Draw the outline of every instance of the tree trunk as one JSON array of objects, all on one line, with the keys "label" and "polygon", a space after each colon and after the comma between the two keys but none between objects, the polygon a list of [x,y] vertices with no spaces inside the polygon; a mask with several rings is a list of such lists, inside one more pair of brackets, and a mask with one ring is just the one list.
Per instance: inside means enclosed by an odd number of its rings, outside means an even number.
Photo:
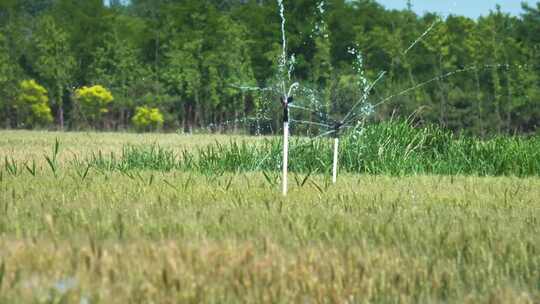
[{"label": "tree trunk", "polygon": [[193,128],[194,114],[193,105],[193,101],[189,101],[184,104],[185,117],[184,118],[184,132],[187,133],[191,133]]},{"label": "tree trunk", "polygon": [[[507,135],[511,133],[512,126],[511,117],[513,97],[512,83],[512,79],[511,75],[508,75],[509,71],[506,72],[508,73],[505,73],[507,89],[507,100],[505,110]],[[507,60],[506,65],[509,66],[509,62]]]},{"label": "tree trunk", "polygon": [[[448,105],[447,98],[448,92],[447,88],[441,80],[440,79],[437,81],[439,88],[441,101],[440,99],[439,114],[439,122],[442,127],[446,127],[447,123],[447,103]],[[439,58],[439,66],[438,68],[440,72],[439,73],[440,75],[444,71],[442,67],[442,58]]]},{"label": "tree trunk", "polygon": [[477,70],[475,70],[476,86],[476,91],[477,89],[476,96],[477,102],[478,122],[480,135],[483,137],[485,136],[484,120],[483,119],[484,113],[482,104],[481,93],[480,78]]},{"label": "tree trunk", "polygon": [[64,112],[62,103],[59,103],[58,106],[58,121],[60,130],[63,131],[64,129]]},{"label": "tree trunk", "polygon": [[502,122],[501,109],[501,105],[500,98],[501,100],[500,84],[500,80],[497,69],[492,72],[493,84],[493,97],[495,120],[497,120],[493,123],[495,124],[496,130],[499,134],[501,132]]},{"label": "tree trunk", "polygon": [[57,95],[58,115],[58,121],[60,130],[63,131],[64,129],[64,115],[63,102],[62,93],[62,89],[59,85]]},{"label": "tree trunk", "polygon": [[238,111],[235,107],[234,114],[234,133],[236,134],[238,131]]}]

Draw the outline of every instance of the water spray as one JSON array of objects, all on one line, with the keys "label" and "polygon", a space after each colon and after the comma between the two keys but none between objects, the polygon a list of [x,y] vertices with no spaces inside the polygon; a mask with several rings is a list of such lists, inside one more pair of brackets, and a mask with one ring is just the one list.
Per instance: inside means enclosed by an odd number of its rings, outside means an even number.
[{"label": "water spray", "polygon": [[292,76],[296,60],[293,53],[290,57],[287,54],[286,20],[285,13],[285,8],[283,0],[277,0],[281,22],[282,51],[278,59],[278,76],[279,80],[277,84],[267,88],[250,86],[233,86],[244,91],[273,92],[280,96],[280,102],[283,109],[283,157],[282,170],[283,168],[282,185],[283,195],[286,196],[288,191],[288,156],[289,152],[290,122],[290,115],[289,110],[293,100],[293,95],[300,86],[299,82],[292,82]]},{"label": "water spray", "polygon": [[[333,133],[334,143],[333,159],[332,178],[333,185],[337,183],[337,178],[339,167],[338,163],[339,161],[339,145],[341,129],[349,127],[348,124],[352,124],[352,121],[357,119],[359,114],[355,111],[359,106],[366,103],[372,90],[382,80],[386,74],[386,71],[381,71],[375,80],[371,84],[365,76],[364,65],[362,54],[354,48],[349,49],[349,53],[356,57],[356,66],[355,68],[360,78],[358,85],[363,88],[362,91],[361,97],[357,103],[353,105],[349,112],[344,116],[342,120],[334,122],[332,133]],[[440,21],[439,18],[432,23],[430,27],[411,44],[403,53],[404,56],[419,43],[424,38],[429,34]],[[368,103],[369,107],[366,109],[365,105],[361,110],[364,116],[369,116],[375,107]]]},{"label": "water spray", "polygon": [[[376,85],[386,77],[386,71],[381,71],[373,81],[368,80],[365,74],[362,54],[355,48],[349,48],[349,53],[355,57],[354,70],[359,74],[357,84],[360,91],[360,96],[358,100],[342,118],[333,119],[323,118],[323,112],[319,109],[313,109],[308,106],[293,104],[293,96],[299,90],[304,92],[308,88],[300,87],[299,83],[292,81],[292,75],[294,70],[295,60],[294,54],[289,57],[287,53],[286,25],[285,10],[283,0],[277,0],[281,21],[282,51],[278,59],[278,82],[270,87],[233,86],[244,91],[273,92],[278,96],[283,110],[283,137],[282,188],[284,197],[288,192],[288,182],[289,140],[291,130],[290,125],[296,123],[310,125],[327,131],[318,135],[313,139],[330,136],[334,139],[332,178],[333,183],[336,184],[339,171],[339,160],[340,138],[344,129],[349,128],[358,129],[358,120],[369,116],[373,113],[374,109],[398,97],[425,86],[433,82],[442,80],[458,74],[476,70],[499,68],[504,67],[508,68],[508,65],[491,65],[466,67],[440,75],[399,92],[381,99],[373,104],[367,101]],[[405,56],[434,30],[441,20],[437,19],[415,40],[400,55]],[[291,117],[290,109],[299,110],[318,115],[323,121],[317,121],[297,120]],[[320,35],[324,34],[326,39],[324,20],[321,24],[317,24],[314,34]],[[315,96],[311,90],[308,90],[310,101],[318,104],[319,100]],[[320,14],[324,14],[324,0],[319,2],[318,8]],[[270,155],[270,154],[258,164],[258,168]]]}]

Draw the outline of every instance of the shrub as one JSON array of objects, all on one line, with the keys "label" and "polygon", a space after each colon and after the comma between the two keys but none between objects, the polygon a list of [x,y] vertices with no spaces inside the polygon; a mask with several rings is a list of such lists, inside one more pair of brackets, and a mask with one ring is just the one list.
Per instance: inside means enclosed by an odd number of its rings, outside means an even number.
[{"label": "shrub", "polygon": [[143,106],[141,107],[137,107],[134,117],[133,116],[132,121],[136,128],[141,131],[143,130],[156,129],[162,126],[164,121],[163,113],[157,108],[151,108],[147,106]]},{"label": "shrub", "polygon": [[45,125],[50,124],[53,120],[51,109],[48,103],[49,99],[47,95],[48,91],[34,80],[24,80],[19,84],[20,92],[16,100],[15,109],[16,107],[18,115],[23,117],[25,124],[31,127],[38,125]]},{"label": "shrub", "polygon": [[82,114],[87,121],[91,124],[99,123],[101,121],[103,114],[108,113],[107,106],[114,100],[113,96],[109,90],[100,85],[96,85],[91,87],[83,87],[75,91],[75,99],[78,105],[80,113]]}]

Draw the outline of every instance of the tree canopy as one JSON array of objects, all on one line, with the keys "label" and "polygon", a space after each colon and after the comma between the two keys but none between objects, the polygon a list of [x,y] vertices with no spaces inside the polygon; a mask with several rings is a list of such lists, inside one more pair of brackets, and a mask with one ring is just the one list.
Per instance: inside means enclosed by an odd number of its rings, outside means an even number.
[{"label": "tree canopy", "polygon": [[[47,102],[39,107],[51,110],[55,126],[75,128],[84,124],[79,95],[81,88],[99,85],[111,93],[111,101],[90,114],[91,124],[109,128],[129,128],[148,108],[162,116],[155,124],[167,129],[190,129],[219,125],[224,126],[256,113],[262,102],[256,92],[238,90],[236,85],[265,87],[275,81],[278,57],[281,51],[281,21],[276,0],[143,0],[121,1],[81,0],[0,1],[0,115],[5,127],[32,127],[37,125],[36,117],[21,117],[20,101],[22,81],[34,80],[34,84],[46,90]],[[502,133],[529,133],[538,131],[540,123],[540,2],[535,5],[524,5],[523,15],[513,16],[496,8],[487,15],[476,20],[461,16],[440,17],[430,12],[420,16],[410,10],[388,10],[373,0],[284,0],[289,54],[295,54],[294,78],[320,92],[328,110],[345,113],[358,97],[353,87],[358,77],[354,67],[355,55],[349,51],[354,48],[362,54],[366,77],[373,80],[383,70],[386,77],[370,92],[369,100],[374,104],[396,94],[376,109],[375,120],[385,120],[392,116],[410,117],[419,123],[435,123],[454,131],[484,136]],[[51,119],[47,118],[38,122],[40,126]]]}]

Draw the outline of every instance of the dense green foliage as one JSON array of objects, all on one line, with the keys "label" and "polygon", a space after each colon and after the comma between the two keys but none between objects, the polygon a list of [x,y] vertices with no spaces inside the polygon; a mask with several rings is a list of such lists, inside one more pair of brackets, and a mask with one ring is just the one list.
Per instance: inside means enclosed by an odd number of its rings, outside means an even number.
[{"label": "dense green foliage", "polygon": [[32,80],[23,80],[20,84],[16,101],[14,108],[18,117],[25,118],[25,126],[34,127],[40,125],[45,125],[53,121],[51,110],[48,103],[49,99],[47,94],[47,90]]},{"label": "dense green foliage", "polygon": [[[102,0],[0,1],[0,118],[6,127],[24,127],[27,119],[17,116],[14,107],[18,82],[31,78],[47,89],[50,103],[58,125],[75,127],[84,123],[76,112],[74,90],[84,86],[101,85],[110,90],[114,98],[102,127],[123,128],[129,126],[138,106],[158,108],[165,114],[164,127],[169,129],[206,127],[210,125],[222,125],[254,114],[262,107],[261,96],[236,89],[233,85],[267,85],[274,82],[281,41],[277,3],[273,0],[226,1],[218,0],[154,0],[112,1],[106,6]],[[358,96],[351,86],[358,78],[353,66],[354,56],[348,51],[352,46],[363,53],[367,78],[373,79],[381,70],[388,72],[369,97],[372,103],[438,76],[465,68],[464,72],[436,81],[390,100],[377,109],[375,120],[384,120],[393,115],[407,117],[414,112],[417,122],[438,124],[453,131],[462,131],[481,136],[498,133],[535,132],[540,118],[540,4],[526,8],[521,16],[512,16],[494,8],[490,14],[475,20],[459,16],[450,16],[439,23],[435,14],[417,15],[410,10],[390,11],[371,0],[354,1],[327,0],[324,13],[319,12],[317,0],[285,0],[289,51],[296,59],[294,78],[309,86],[319,89],[328,107],[337,112],[345,112]],[[431,32],[421,34],[433,25]]]},{"label": "dense green foliage", "polygon": [[163,115],[158,108],[150,108],[146,106],[137,107],[134,115],[132,121],[136,128],[140,130],[156,129],[162,126],[164,122]]},{"label": "dense green foliage", "polygon": [[75,102],[80,114],[82,115],[83,120],[91,124],[96,124],[100,122],[104,114],[109,113],[108,106],[114,99],[110,91],[109,91],[100,85],[96,85],[91,87],[83,87],[75,91]]}]

